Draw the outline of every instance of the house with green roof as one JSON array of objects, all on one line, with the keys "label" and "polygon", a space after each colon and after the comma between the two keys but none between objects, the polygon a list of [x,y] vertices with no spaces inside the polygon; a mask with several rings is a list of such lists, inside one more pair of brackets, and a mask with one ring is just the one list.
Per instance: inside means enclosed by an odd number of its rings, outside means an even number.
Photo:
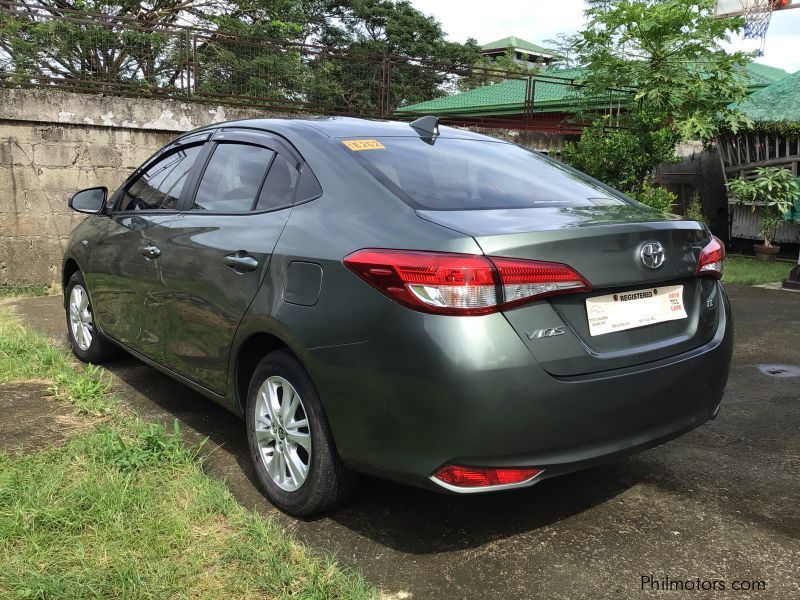
[{"label": "house with green roof", "polygon": [[[462,92],[397,108],[395,117],[403,119],[426,115],[436,115],[449,124],[510,128],[568,135],[580,134],[584,125],[576,122],[573,116],[578,112],[592,111],[613,113],[618,110],[632,90],[619,89],[599,96],[587,97],[580,83],[586,71],[581,68],[556,69],[551,68],[531,76],[523,75]],[[788,77],[789,73],[781,69],[757,63],[746,65],[749,91],[755,92]]]},{"label": "house with green roof", "polygon": [[534,63],[538,63],[548,65],[552,63],[557,56],[553,51],[538,45],[514,36],[510,36],[489,43],[481,46],[481,54],[491,59],[495,59],[509,54],[513,55],[515,61],[521,64]]}]

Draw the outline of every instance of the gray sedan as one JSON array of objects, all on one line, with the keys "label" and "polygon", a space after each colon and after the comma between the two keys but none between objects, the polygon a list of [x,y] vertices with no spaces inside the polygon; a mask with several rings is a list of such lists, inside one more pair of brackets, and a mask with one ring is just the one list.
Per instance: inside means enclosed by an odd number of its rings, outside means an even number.
[{"label": "gray sedan", "polygon": [[461,494],[519,488],[623,454],[644,450],[689,431],[717,414],[733,351],[730,307],[720,282],[725,248],[701,223],[655,211],[558,162],[514,144],[443,126],[429,116],[411,124],[340,118],[297,120],[249,120],[216,125],[183,135],[152,156],[109,198],[104,187],[84,190],[71,198],[72,209],[92,214],[75,229],[64,258],[63,277],[68,330],[73,351],[82,361],[103,362],[121,348],[244,417],[255,468],[268,497],[279,507],[298,516],[319,512],[345,500],[360,472],[441,491]]}]

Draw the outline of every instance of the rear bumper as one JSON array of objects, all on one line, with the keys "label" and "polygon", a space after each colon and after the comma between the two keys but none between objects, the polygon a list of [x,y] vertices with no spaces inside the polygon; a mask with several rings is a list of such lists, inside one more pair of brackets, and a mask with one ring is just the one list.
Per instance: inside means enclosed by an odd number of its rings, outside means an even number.
[{"label": "rear bumper", "polygon": [[308,366],[323,399],[342,460],[355,470],[443,491],[429,476],[445,463],[475,466],[544,468],[544,473],[527,484],[653,447],[699,426],[715,414],[726,386],[733,345],[732,320],[726,297],[714,338],[702,347],[652,363],[577,377],[553,377],[540,367],[502,315],[458,318],[424,315],[393,306],[377,336],[364,343],[311,350]]}]

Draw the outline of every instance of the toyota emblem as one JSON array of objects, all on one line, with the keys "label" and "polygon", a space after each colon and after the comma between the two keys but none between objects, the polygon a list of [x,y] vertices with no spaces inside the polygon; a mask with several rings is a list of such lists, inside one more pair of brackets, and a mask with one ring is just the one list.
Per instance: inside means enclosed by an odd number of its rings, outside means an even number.
[{"label": "toyota emblem", "polygon": [[658,269],[664,264],[666,256],[662,244],[656,241],[651,241],[643,244],[640,250],[640,258],[645,267],[652,269]]}]

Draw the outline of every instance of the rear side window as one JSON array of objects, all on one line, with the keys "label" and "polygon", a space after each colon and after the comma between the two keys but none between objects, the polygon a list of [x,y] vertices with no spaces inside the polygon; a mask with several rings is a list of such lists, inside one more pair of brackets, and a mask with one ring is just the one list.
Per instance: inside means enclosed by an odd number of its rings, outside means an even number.
[{"label": "rear side window", "polygon": [[161,158],[149,167],[126,189],[120,205],[120,210],[126,211],[141,210],[155,210],[159,209],[170,210],[176,209],[178,201],[191,169],[200,153],[202,144],[181,149]]},{"label": "rear side window", "polygon": [[266,173],[275,153],[267,148],[243,144],[223,143],[216,147],[203,174],[193,205],[191,210],[198,210],[222,212],[244,212],[252,210],[264,182]]},{"label": "rear side window", "polygon": [[255,210],[271,210],[292,205],[300,173],[282,155],[276,155],[263,186]]},{"label": "rear side window", "polygon": [[425,210],[477,210],[526,208],[546,206],[583,206],[625,204],[626,200],[591,179],[553,160],[511,144],[487,141],[440,138],[433,142],[415,137],[381,139],[379,144],[354,150],[343,143],[342,148],[396,195],[415,208]]}]

